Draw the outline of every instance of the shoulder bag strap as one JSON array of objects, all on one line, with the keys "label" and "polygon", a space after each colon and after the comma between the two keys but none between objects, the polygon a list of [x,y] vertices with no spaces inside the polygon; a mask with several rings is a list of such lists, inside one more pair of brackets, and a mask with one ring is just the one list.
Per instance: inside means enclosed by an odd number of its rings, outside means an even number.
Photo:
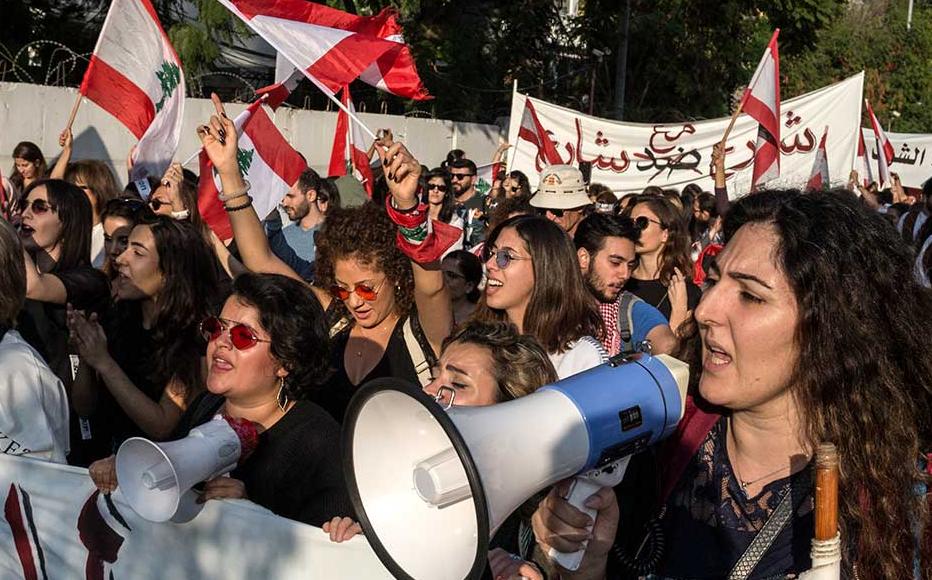
[{"label": "shoulder bag strap", "polygon": [[406,318],[403,327],[403,332],[407,350],[415,369],[419,382],[422,387],[428,385],[431,379],[430,374],[432,365],[427,355],[425,349],[418,339],[414,328],[416,315],[413,313]]},{"label": "shoulder bag strap", "polygon": [[793,512],[791,486],[786,492],[777,507],[765,523],[763,527],[756,535],[729,575],[729,580],[744,580],[748,578],[777,537],[790,520]]}]

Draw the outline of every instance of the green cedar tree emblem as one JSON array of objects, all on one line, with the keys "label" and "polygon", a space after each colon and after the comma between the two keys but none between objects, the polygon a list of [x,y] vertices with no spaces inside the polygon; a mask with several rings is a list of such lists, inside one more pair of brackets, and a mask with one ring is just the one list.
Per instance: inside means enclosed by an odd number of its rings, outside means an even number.
[{"label": "green cedar tree emblem", "polygon": [[243,176],[247,175],[253,159],[254,150],[246,150],[237,148],[237,160],[240,171]]},{"label": "green cedar tree emblem", "polygon": [[482,195],[486,195],[490,191],[492,186],[487,180],[483,178],[479,178],[476,183],[475,187],[478,192]]},{"label": "green cedar tree emblem", "polygon": [[157,112],[161,111],[164,105],[175,89],[179,86],[181,79],[181,69],[174,63],[166,61],[163,62],[160,70],[155,73],[159,80],[162,92],[162,98],[156,105]]}]

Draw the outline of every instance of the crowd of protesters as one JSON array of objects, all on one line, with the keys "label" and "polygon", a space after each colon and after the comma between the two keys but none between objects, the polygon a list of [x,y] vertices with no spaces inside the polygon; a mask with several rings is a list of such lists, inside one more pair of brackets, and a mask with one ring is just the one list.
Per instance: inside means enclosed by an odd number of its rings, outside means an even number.
[{"label": "crowd of protesters", "polygon": [[[60,155],[51,169],[35,143],[17,144],[12,171],[0,184],[0,420],[5,452],[86,467],[103,492],[118,487],[113,454],[128,437],[175,440],[218,414],[254,421],[260,430],[257,452],[230,475],[205,482],[201,499],[246,498],[288,518],[324,528],[335,542],[360,534],[343,478],[339,430],[350,400],[361,385],[383,376],[404,379],[445,405],[491,405],[531,394],[540,387],[636,351],[671,355],[691,365],[691,382],[684,425],[695,425],[635,459],[624,482],[590,497],[593,519],[567,503],[565,482],[528,499],[493,538],[487,574],[495,578],[720,578],[749,565],[752,578],[783,578],[808,570],[813,529],[813,452],[821,442],[833,442],[844,459],[839,505],[845,578],[932,578],[932,535],[928,493],[932,431],[932,181],[909,195],[896,178],[890,190],[862,186],[855,173],[848,187],[822,191],[764,190],[728,200],[724,154],[716,147],[711,168],[714,192],[690,185],[680,191],[652,187],[622,196],[568,165],[543,167],[535,191],[524,172],[504,170],[505,143],[495,154],[492,189],[478,190],[477,163],[461,150],[452,150],[440,167],[426,168],[389,134],[372,147],[376,192],[366,201],[358,181],[326,178],[307,167],[270,216],[257,215],[237,161],[236,130],[215,96],[216,113],[197,132],[218,176],[234,240],[226,245],[209,228],[198,212],[197,176],[175,163],[159,179],[137,180],[119,192],[115,175],[101,161],[72,161],[72,133],[62,132]],[[574,551],[589,543],[579,570],[565,571],[549,561],[548,550]],[[748,548],[763,531],[772,536],[769,548],[748,561]],[[792,514],[776,527],[774,513]]]}]

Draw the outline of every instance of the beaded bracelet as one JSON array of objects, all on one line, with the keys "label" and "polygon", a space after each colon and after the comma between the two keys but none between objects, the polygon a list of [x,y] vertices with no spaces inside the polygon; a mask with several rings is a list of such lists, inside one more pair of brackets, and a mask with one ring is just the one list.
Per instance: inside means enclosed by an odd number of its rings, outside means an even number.
[{"label": "beaded bracelet", "polygon": [[229,213],[242,210],[247,208],[251,206],[253,201],[252,197],[247,195],[247,201],[243,204],[239,206],[231,207],[224,205],[224,209]]},{"label": "beaded bracelet", "polygon": [[229,194],[225,194],[221,192],[218,192],[218,197],[221,202],[226,202],[243,196],[248,194],[251,188],[251,186],[248,180],[244,180],[245,184],[245,188],[241,191]]}]

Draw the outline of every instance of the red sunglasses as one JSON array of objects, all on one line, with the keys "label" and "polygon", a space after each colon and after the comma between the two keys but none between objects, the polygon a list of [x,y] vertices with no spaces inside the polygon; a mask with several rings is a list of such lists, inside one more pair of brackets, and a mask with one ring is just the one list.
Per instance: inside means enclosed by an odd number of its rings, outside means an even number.
[{"label": "red sunglasses", "polygon": [[201,333],[207,341],[217,340],[229,325],[229,335],[232,345],[238,350],[245,350],[253,347],[260,342],[265,342],[270,343],[270,340],[262,339],[258,337],[254,330],[245,324],[216,317],[208,317],[200,323],[199,328]]},{"label": "red sunglasses", "polygon": [[351,290],[335,285],[331,286],[330,293],[336,298],[342,301],[346,301],[350,296],[352,292],[364,300],[368,301],[372,301],[376,300],[380,289],[387,278],[385,278],[377,287],[373,288],[363,283],[359,283]]}]

